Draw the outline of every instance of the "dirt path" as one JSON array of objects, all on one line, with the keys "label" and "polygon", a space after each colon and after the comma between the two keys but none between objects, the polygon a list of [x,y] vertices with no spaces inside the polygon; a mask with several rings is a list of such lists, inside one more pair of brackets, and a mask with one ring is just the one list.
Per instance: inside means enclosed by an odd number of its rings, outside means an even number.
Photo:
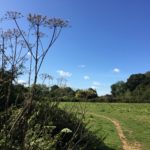
[{"label": "dirt path", "polygon": [[94,113],[89,113],[89,114],[99,117],[104,118],[112,122],[114,125],[117,131],[119,137],[122,143],[122,149],[125,150],[141,150],[141,146],[140,143],[136,142],[131,145],[131,143],[130,145],[126,138],[121,127],[120,123],[116,120],[102,115],[98,115]]}]

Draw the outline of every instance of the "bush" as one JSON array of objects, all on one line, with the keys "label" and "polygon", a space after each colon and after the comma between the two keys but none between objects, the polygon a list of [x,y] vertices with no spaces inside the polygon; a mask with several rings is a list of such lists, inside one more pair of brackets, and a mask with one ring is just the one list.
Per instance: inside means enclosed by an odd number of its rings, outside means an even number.
[{"label": "bush", "polygon": [[[43,102],[37,102],[36,104],[32,104],[30,111],[26,112],[19,122],[16,124],[14,129],[10,133],[10,130],[13,125],[14,121],[18,115],[19,112],[21,112],[22,108],[18,109],[19,108],[10,108],[7,118],[7,122],[4,118],[4,114],[1,114],[1,120],[5,120],[1,123],[0,142],[0,149],[4,149],[7,145],[7,149],[18,150],[25,149],[29,149],[35,150],[39,149],[46,150],[54,149],[59,150],[73,149],[78,150],[88,150],[95,149],[103,145],[103,139],[98,139],[87,129],[83,119],[85,117],[80,117],[75,113],[71,112],[67,112],[59,108],[57,103],[47,102],[41,103]],[[6,137],[5,133],[8,133]]]}]

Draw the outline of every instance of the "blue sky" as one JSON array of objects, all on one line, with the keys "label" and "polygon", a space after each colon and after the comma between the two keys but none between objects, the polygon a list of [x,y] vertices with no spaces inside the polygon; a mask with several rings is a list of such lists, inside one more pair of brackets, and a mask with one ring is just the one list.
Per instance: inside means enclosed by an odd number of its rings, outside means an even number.
[{"label": "blue sky", "polygon": [[85,88],[92,87],[97,89],[99,96],[110,92],[110,85],[120,80],[126,80],[132,73],[143,73],[150,70],[150,8],[149,10],[150,0],[74,0],[24,0],[1,0],[0,11],[1,16],[7,11],[11,10],[23,12],[23,14],[34,13],[46,15],[50,17],[60,17],[69,20],[70,24],[69,28],[64,29],[59,38],[53,46],[46,58],[41,71],[48,73],[57,78],[60,76],[65,76],[68,81],[68,85],[76,89],[79,88]]}]

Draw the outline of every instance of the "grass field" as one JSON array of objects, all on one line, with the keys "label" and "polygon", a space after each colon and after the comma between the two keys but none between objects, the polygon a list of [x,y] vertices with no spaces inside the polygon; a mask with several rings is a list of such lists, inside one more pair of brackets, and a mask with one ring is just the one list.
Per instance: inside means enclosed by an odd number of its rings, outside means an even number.
[{"label": "grass field", "polygon": [[[127,142],[128,146],[129,144],[131,150],[133,149],[150,150],[150,104],[134,104],[114,103],[61,103],[62,108],[76,107],[80,109],[78,110],[86,109],[86,120],[89,121],[90,130],[95,131],[95,134],[99,137],[103,135],[106,135],[105,143],[110,147],[116,150],[121,150],[124,144],[126,144],[122,142]],[[120,138],[118,132],[120,130],[122,130],[123,137]],[[117,130],[117,126],[119,126],[118,128]],[[121,141],[124,140],[126,141]]]}]

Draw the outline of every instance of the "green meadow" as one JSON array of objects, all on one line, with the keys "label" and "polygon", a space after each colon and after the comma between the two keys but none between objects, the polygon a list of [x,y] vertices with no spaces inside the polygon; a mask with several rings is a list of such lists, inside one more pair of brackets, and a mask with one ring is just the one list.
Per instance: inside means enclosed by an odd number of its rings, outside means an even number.
[{"label": "green meadow", "polygon": [[119,123],[128,144],[132,146],[132,145],[136,145],[137,149],[148,150],[150,149],[150,104],[137,104],[129,103],[131,104],[125,103],[61,103],[60,106],[64,109],[68,109],[73,110],[73,108],[77,108],[78,112],[84,110],[85,112],[85,119],[87,123],[88,121],[88,126],[98,137],[102,137],[102,136],[106,137],[105,140],[106,145],[107,145],[113,149],[118,150],[122,149],[123,144],[118,134],[118,132],[113,122],[106,118],[109,118],[113,120],[115,120]]}]

